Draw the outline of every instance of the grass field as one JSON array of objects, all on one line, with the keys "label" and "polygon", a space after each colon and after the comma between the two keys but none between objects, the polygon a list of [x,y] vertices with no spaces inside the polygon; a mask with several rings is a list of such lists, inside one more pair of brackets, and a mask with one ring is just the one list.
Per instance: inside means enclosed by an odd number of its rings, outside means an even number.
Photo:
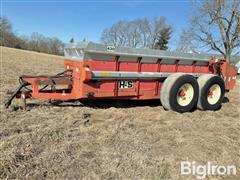
[{"label": "grass field", "polygon": [[1,90],[0,151],[0,179],[41,179],[45,178],[52,179],[171,179],[196,179],[195,176],[180,176],[180,161],[195,161],[200,164],[204,164],[209,161],[215,164],[236,165],[238,171],[236,176],[210,176],[206,179],[240,179],[240,80],[238,79],[237,87],[227,95],[229,102],[224,103],[220,110],[214,112],[197,110],[191,113],[180,114],[172,111],[166,111],[157,103],[149,102],[142,104],[136,104],[128,102],[100,102],[96,105],[83,106],[80,102],[64,102],[60,104],[52,105],[45,100],[28,100],[29,106],[27,112],[20,109],[21,104],[20,100],[14,100],[10,109],[4,109],[3,104],[7,98],[6,91],[15,89],[18,85],[18,76],[24,74],[54,74],[63,70],[63,57],[48,55],[1,47]]}]

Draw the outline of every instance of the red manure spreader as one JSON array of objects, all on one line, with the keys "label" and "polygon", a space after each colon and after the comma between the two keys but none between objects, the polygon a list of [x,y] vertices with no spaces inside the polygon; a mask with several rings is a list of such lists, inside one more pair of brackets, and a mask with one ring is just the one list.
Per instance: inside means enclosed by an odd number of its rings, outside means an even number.
[{"label": "red manure spreader", "polygon": [[225,93],[234,88],[236,81],[236,69],[223,58],[206,54],[201,54],[181,53],[165,51],[145,49],[109,46],[88,42],[68,44],[64,50],[65,56],[64,67],[64,71],[54,76],[42,75],[44,76],[30,76],[24,75],[19,78],[20,82],[20,86],[13,92],[5,104],[7,109],[14,98],[22,98],[26,103],[26,98],[59,99],[71,100],[76,99],[82,100],[109,99],[142,100],[159,99],[165,109],[180,112],[187,112],[197,107],[202,110],[216,110],[220,108]]}]

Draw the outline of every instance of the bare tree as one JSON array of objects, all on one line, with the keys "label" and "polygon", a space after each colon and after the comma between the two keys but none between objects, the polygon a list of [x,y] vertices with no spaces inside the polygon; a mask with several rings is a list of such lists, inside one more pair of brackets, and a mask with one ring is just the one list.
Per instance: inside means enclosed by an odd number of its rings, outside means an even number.
[{"label": "bare tree", "polygon": [[46,37],[43,35],[36,32],[32,33],[33,34],[29,37],[25,36],[19,36],[15,33],[12,30],[12,25],[9,20],[5,17],[0,17],[0,45],[9,47],[35,51],[40,52],[48,53],[50,54],[63,55],[63,50],[64,44],[62,41],[55,37]]},{"label": "bare tree", "polygon": [[0,30],[4,32],[12,32],[12,26],[10,22],[7,18],[8,17],[2,17],[1,15],[0,20]]},{"label": "bare tree", "polygon": [[47,50],[46,40],[44,36],[43,35],[36,32],[33,32],[30,38],[29,45],[29,50],[40,52],[46,52]]},{"label": "bare tree", "polygon": [[138,20],[139,28],[142,42],[140,43],[142,43],[142,47],[148,47],[152,46],[151,41],[151,25],[150,20],[146,19],[148,18],[145,18]]},{"label": "bare tree", "polygon": [[46,53],[51,54],[59,55],[63,55],[63,50],[64,44],[62,41],[55,37],[46,37],[40,33],[34,32],[30,37],[24,36],[19,37],[21,44],[21,49],[29,50],[34,51]]},{"label": "bare tree", "polygon": [[199,44],[197,43],[193,43],[194,39],[192,34],[194,33],[192,33],[193,31],[191,27],[189,28],[183,29],[181,33],[177,42],[175,51],[179,52],[192,53],[197,53],[199,49]]},{"label": "bare tree", "polygon": [[114,24],[109,28],[103,30],[101,37],[101,41],[105,44],[111,44],[115,46],[124,46],[128,43],[127,40],[127,35],[128,37],[127,30],[128,22],[124,21],[119,21],[115,24]]},{"label": "bare tree", "polygon": [[5,17],[1,17],[0,15],[0,45],[3,46],[11,47],[20,48],[20,39],[13,33],[12,29],[12,25],[10,21]]},{"label": "bare tree", "polygon": [[[172,31],[171,26],[169,26],[165,18],[163,17],[159,17],[161,18],[154,18],[150,20],[146,18],[133,20],[134,21],[119,21],[103,31],[101,37],[101,41],[105,44],[112,44],[115,46],[139,47],[146,48],[156,48],[156,43],[158,42],[159,44],[159,36],[161,31],[163,35],[163,31],[167,28],[169,29],[169,32]],[[161,38],[163,38],[167,36],[161,36]],[[164,42],[168,44],[168,40]],[[169,33],[169,37],[170,39],[170,35]]]},{"label": "bare tree", "polygon": [[212,50],[221,53],[225,57],[228,62],[232,54],[238,54],[240,50],[240,0],[204,0],[206,1],[195,2],[196,8],[194,11],[193,17],[191,20],[191,28],[187,35],[192,38],[192,42],[196,44],[201,44],[200,48],[206,50],[207,47],[210,52]]},{"label": "bare tree", "polygon": [[47,53],[58,55],[63,55],[64,43],[62,41],[55,37],[51,38],[48,38],[48,41],[47,41],[49,52]]}]

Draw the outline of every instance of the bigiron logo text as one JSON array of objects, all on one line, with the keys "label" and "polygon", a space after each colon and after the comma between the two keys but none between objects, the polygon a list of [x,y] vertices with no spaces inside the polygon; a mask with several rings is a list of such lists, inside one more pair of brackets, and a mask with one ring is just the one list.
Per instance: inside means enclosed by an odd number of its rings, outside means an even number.
[{"label": "bigiron logo text", "polygon": [[205,179],[207,175],[208,176],[216,176],[214,175],[220,176],[235,175],[237,174],[237,170],[235,165],[217,165],[210,162],[208,162],[204,165],[199,165],[201,164],[194,162],[196,161],[191,162],[187,161],[182,161],[181,164],[181,175],[193,175],[197,178],[195,179]]}]

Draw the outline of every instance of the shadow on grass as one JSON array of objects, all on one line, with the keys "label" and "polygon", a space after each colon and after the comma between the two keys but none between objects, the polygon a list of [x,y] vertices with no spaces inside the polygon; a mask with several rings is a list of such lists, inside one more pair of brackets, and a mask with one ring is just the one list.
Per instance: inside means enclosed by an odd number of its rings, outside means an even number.
[{"label": "shadow on grass", "polygon": [[224,97],[222,103],[229,103],[230,101],[228,97]]},{"label": "shadow on grass", "polygon": [[161,106],[161,104],[159,100],[80,100],[52,100],[51,102],[42,104],[32,103],[27,103],[27,107],[30,109],[38,107],[82,107],[88,107],[95,108],[106,109],[114,107],[117,108],[130,108],[135,107],[148,106],[152,107]]},{"label": "shadow on grass", "polygon": [[[98,109],[106,109],[114,107],[117,108],[130,108],[147,106],[152,107],[162,106],[160,100],[112,100],[107,99],[103,100],[54,100],[47,102],[39,104],[37,103],[27,103],[27,110],[30,110],[34,108],[41,107],[74,107],[78,108],[83,107],[88,107]],[[231,101],[226,97],[224,97],[223,102],[224,103],[228,103]],[[16,107],[12,110],[16,111],[23,108],[19,107]],[[190,111],[191,112],[193,112],[197,110],[197,106]],[[220,110],[221,108],[220,106],[216,111]]]}]

